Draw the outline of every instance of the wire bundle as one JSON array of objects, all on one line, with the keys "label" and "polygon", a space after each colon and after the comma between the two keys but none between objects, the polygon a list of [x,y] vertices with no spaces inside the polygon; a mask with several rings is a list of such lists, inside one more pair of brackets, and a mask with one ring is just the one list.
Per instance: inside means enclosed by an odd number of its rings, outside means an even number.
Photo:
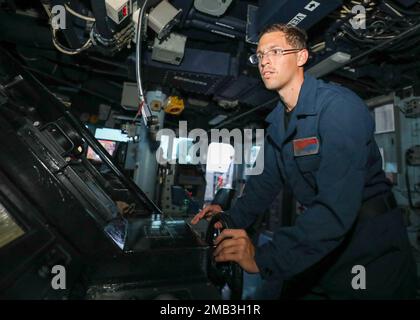
[{"label": "wire bundle", "polygon": [[386,40],[395,40],[381,50],[386,51],[400,51],[412,47],[414,43],[410,40],[418,35],[419,30],[415,30],[409,37],[399,37],[405,32],[412,29],[420,24],[420,1],[409,11],[403,9],[390,0],[376,1],[378,0],[356,1],[352,0],[349,4],[356,5],[363,5],[366,9],[366,29],[361,28],[357,29],[353,28],[351,21],[356,15],[345,4],[340,12],[340,17],[337,22],[341,22],[334,39],[337,41],[340,39],[352,43],[356,42],[360,48],[370,48],[375,46]]},{"label": "wire bundle", "polygon": [[60,43],[58,39],[57,34],[58,29],[53,27],[52,20],[50,23],[52,30],[52,40],[53,44],[57,50],[65,54],[70,55],[76,55],[90,48],[93,44],[93,33],[95,22],[95,18],[86,16],[81,14],[70,8],[67,4],[63,4],[67,12],[76,17],[88,22],[93,23],[90,33],[89,39],[84,43],[84,45],[79,48],[73,49],[75,48],[70,48],[66,47]]}]

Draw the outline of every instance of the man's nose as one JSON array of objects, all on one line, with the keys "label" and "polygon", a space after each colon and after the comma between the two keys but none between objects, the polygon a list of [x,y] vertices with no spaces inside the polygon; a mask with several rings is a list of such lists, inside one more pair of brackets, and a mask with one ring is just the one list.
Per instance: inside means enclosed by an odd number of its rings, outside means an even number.
[{"label": "man's nose", "polygon": [[272,62],[270,60],[266,55],[262,55],[262,57],[260,61],[260,65],[262,68],[266,65]]}]

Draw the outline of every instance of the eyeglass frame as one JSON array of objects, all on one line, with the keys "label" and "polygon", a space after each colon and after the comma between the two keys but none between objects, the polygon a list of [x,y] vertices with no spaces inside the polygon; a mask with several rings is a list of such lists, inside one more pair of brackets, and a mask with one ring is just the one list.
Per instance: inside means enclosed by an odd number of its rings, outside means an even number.
[{"label": "eyeglass frame", "polygon": [[[299,48],[283,49],[278,47],[274,47],[274,48],[269,49],[264,52],[260,53],[256,53],[250,56],[249,59],[248,59],[251,64],[256,65],[260,64],[260,63],[266,54],[274,50],[280,50],[281,54],[281,55],[278,56],[284,56],[284,55],[296,52],[298,52],[305,49],[306,48]],[[253,60],[254,59],[253,56],[258,61],[254,63]],[[257,57],[260,55],[262,56],[261,59]]]}]

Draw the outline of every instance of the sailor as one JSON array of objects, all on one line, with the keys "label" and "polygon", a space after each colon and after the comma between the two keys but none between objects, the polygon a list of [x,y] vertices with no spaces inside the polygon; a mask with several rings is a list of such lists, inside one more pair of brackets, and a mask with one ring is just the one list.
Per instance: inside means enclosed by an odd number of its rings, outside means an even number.
[{"label": "sailor", "polygon": [[[256,53],[252,58],[258,65],[263,82],[268,89],[278,91],[280,102],[267,118],[268,126],[264,147],[264,168],[262,174],[250,177],[242,195],[228,212],[221,213],[231,228],[223,230],[216,240],[215,261],[235,261],[247,272],[260,274],[264,281],[262,298],[322,298],[343,299],[394,298],[399,299],[414,298],[416,289],[416,270],[402,216],[393,196],[390,183],[383,172],[381,156],[374,138],[374,122],[366,105],[356,94],[346,88],[318,80],[303,71],[308,58],[305,32],[296,27],[279,24],[268,26],[261,34]],[[245,231],[270,205],[281,190],[288,190],[285,201],[297,201],[306,208],[297,218],[294,225],[282,227],[275,231],[272,241],[260,246],[255,246]],[[193,218],[192,223],[221,212],[222,208],[216,203],[205,208]],[[364,279],[354,279],[359,275],[357,270],[363,270]]]}]

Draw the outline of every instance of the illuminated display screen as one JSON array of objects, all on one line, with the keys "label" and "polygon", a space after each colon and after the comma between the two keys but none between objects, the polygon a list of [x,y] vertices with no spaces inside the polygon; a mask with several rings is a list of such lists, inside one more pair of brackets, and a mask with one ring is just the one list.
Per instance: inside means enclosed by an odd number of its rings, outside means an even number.
[{"label": "illuminated display screen", "polygon": [[0,204],[0,248],[3,247],[21,236],[25,233],[14,221],[10,215],[1,203]]},{"label": "illuminated display screen", "polygon": [[[111,156],[113,156],[115,152],[116,148],[116,141],[100,140],[98,140],[101,144]],[[97,155],[91,147],[88,147],[86,158],[96,162],[101,162],[101,158]]]},{"label": "illuminated display screen", "polygon": [[95,131],[95,138],[99,139],[100,140],[107,140],[123,142],[127,142],[130,140],[127,134],[123,133],[122,132],[122,131],[118,129],[102,128],[97,128]]}]

